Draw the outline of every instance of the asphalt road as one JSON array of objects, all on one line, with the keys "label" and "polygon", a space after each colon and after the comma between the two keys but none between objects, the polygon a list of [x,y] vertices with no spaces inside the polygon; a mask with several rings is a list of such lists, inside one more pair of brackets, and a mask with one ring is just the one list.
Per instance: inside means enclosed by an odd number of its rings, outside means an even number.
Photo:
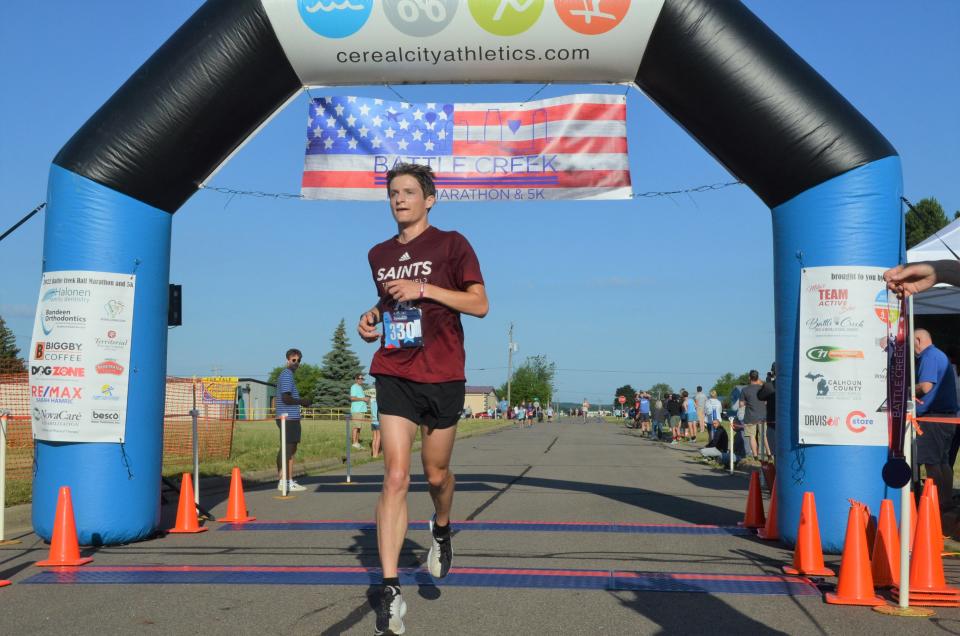
[{"label": "asphalt road", "polygon": [[[405,585],[407,634],[648,634],[671,633],[752,634],[928,634],[960,630],[960,609],[938,609],[934,619],[900,619],[881,616],[868,608],[827,606],[813,587],[805,585],[809,594],[703,593],[698,582],[724,579],[769,581],[792,556],[788,550],[734,530],[715,529],[707,534],[688,534],[653,528],[633,533],[589,531],[592,526],[570,526],[570,531],[523,531],[456,526],[454,570],[503,574],[496,587],[434,584],[421,573],[419,585]],[[375,533],[369,529],[314,530],[282,523],[282,529],[230,532],[211,522],[211,531],[195,535],[174,535],[134,544],[93,550],[94,567],[115,572],[121,566],[138,566],[153,572],[179,566],[224,570],[223,566],[269,572],[260,580],[245,572],[227,572],[218,583],[70,583],[71,575],[61,575],[59,584],[38,584],[36,561],[46,556],[47,547],[35,535],[25,534],[18,545],[0,546],[0,579],[11,579],[14,585],[0,589],[0,632],[7,634],[308,634],[373,633],[374,616],[368,583],[323,585],[294,578],[293,572],[325,570],[360,572],[378,566]],[[742,518],[748,479],[697,462],[695,448],[652,443],[612,423],[565,421],[521,430],[514,428],[458,441],[453,464],[458,483],[453,516],[454,520],[643,524],[731,526]],[[258,520],[372,520],[383,464],[371,463],[354,470],[354,485],[342,485],[342,473],[325,473],[300,479],[309,491],[281,501],[271,484],[248,489],[245,502]],[[624,572],[678,591],[579,585],[578,581],[597,582],[596,572]],[[411,520],[427,520],[433,511],[417,461],[409,499]],[[400,567],[419,568],[429,545],[426,530],[409,531]],[[209,493],[202,502],[217,515],[225,514],[227,493]],[[561,588],[544,574],[547,569],[569,576]],[[948,582],[960,581],[960,569],[947,560]],[[826,579],[819,589],[831,590],[837,579]],[[164,510],[172,522],[173,505]]]}]

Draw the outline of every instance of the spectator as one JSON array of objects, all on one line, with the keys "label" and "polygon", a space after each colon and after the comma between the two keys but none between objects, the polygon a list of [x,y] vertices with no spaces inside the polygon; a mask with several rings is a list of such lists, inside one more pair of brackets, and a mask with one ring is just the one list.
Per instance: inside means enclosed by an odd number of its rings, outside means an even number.
[{"label": "spectator", "polygon": [[661,431],[665,423],[667,423],[669,415],[662,401],[658,399],[655,404],[653,409],[652,416],[653,421],[652,426],[652,438],[658,441],[661,439]]},{"label": "spectator", "polygon": [[361,451],[363,447],[360,443],[360,439],[361,425],[367,418],[369,398],[365,395],[363,384],[365,376],[361,373],[356,376],[355,381],[350,390],[352,430],[352,447]]},{"label": "spectator", "polygon": [[712,437],[714,430],[713,423],[714,419],[722,422],[723,416],[723,407],[721,402],[718,398],[716,390],[711,390],[708,398],[705,404],[704,411],[705,420],[710,423],[710,437]]},{"label": "spectator", "polygon": [[650,395],[644,392],[639,394],[637,404],[638,416],[642,434],[649,437],[651,435],[650,418],[651,414]]},{"label": "spectator", "polygon": [[[286,352],[287,367],[281,371],[277,380],[276,419],[278,431],[282,431],[280,416],[286,415],[286,433],[287,491],[303,491],[307,489],[292,479],[293,473],[293,458],[301,439],[302,430],[301,425],[301,406],[310,406],[311,402],[309,398],[301,398],[295,383],[294,376],[302,361],[302,353],[297,349],[293,348]],[[276,463],[278,472],[278,490],[283,490],[282,466],[281,461],[282,451],[278,450]]]},{"label": "spectator", "polygon": [[766,406],[758,396],[763,383],[759,380],[759,371],[750,369],[749,376],[750,383],[741,390],[740,403],[744,409],[743,426],[743,434],[749,441],[751,453],[754,457],[758,456],[757,434],[758,426],[763,420],[766,412]]},{"label": "spectator", "polygon": [[371,457],[376,458],[380,456],[381,444],[378,408],[375,388],[370,388],[364,394],[370,399],[369,404],[371,423],[372,434],[371,453]]},{"label": "spectator", "polygon": [[688,395],[686,399],[686,407],[689,441],[695,441],[699,432],[699,416],[696,405],[695,398]]},{"label": "spectator", "polygon": [[[723,465],[729,465],[729,437],[727,433],[719,419],[712,420],[712,430],[709,441],[706,447],[702,448],[699,452],[704,457],[716,459]],[[735,454],[734,459],[735,464],[742,460],[742,455],[739,456]]]},{"label": "spectator", "polygon": [[708,433],[708,439],[711,435],[711,432],[712,422],[707,422],[705,415],[705,405],[707,400],[707,396],[703,391],[702,386],[697,386],[696,392],[694,396],[694,401],[697,414],[697,423],[698,429]]},{"label": "spectator", "polygon": [[666,404],[666,408],[669,418],[669,424],[672,435],[671,445],[675,445],[679,442],[680,434],[681,416],[682,406],[680,401],[680,397],[676,394],[670,394]]},{"label": "spectator", "polygon": [[758,394],[758,398],[766,402],[766,433],[765,437],[766,451],[766,455],[770,458],[774,457],[776,445],[775,437],[776,419],[776,363],[772,363],[771,370],[767,373],[766,380]]},{"label": "spectator", "polygon": [[554,412],[552,406],[553,405],[549,405],[546,410],[548,424],[549,423],[553,421]]},{"label": "spectator", "polygon": [[[956,387],[956,378],[945,354],[934,345],[927,329],[916,329],[914,333],[914,348],[918,358],[916,374],[917,417],[955,417],[958,410]],[[927,476],[932,478],[937,485],[942,509],[951,505],[953,478],[949,457],[954,425],[934,422],[920,422],[923,434],[917,437],[917,462],[925,467]]]}]

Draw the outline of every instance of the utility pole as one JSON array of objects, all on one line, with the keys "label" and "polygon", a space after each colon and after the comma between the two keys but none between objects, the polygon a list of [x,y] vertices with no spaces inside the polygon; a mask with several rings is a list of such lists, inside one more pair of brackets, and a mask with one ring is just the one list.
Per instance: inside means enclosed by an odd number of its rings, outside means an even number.
[{"label": "utility pole", "polygon": [[507,392],[508,409],[512,405],[511,396],[512,374],[512,355],[515,349],[516,344],[513,341],[513,324],[511,321],[508,334],[508,369]]}]

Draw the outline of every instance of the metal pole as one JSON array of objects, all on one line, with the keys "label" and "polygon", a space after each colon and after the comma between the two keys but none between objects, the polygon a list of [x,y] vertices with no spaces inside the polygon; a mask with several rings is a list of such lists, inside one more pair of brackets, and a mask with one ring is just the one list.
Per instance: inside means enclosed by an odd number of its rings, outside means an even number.
[{"label": "metal pole", "polygon": [[[910,580],[910,537],[912,502],[913,469],[912,448],[914,433],[912,422],[908,422],[904,444],[904,457],[907,464],[911,466],[911,479],[901,490],[900,559],[899,607],[904,608],[909,607]],[[913,305],[913,299],[911,295],[908,299],[909,315],[908,346],[908,356],[910,368],[910,378],[911,388],[907,405],[908,414],[912,418],[916,416],[915,395],[915,367]]]},{"label": "metal pole", "polygon": [[734,418],[730,416],[729,421],[728,453],[729,455],[729,471],[731,475],[734,473],[734,450],[735,446],[734,437],[734,428],[733,426]]},{"label": "metal pole", "polygon": [[0,414],[0,542],[5,541],[5,481],[6,459],[7,433],[8,412],[3,410]]},{"label": "metal pole", "polygon": [[512,356],[514,344],[512,339],[513,323],[511,322],[509,327],[508,346],[508,369],[507,392],[507,398],[508,408],[512,403],[511,399],[512,369]]},{"label": "metal pole", "polygon": [[282,483],[281,496],[287,497],[289,492],[289,483],[287,450],[286,427],[287,415],[282,413],[281,418],[281,477]]},{"label": "metal pole", "polygon": [[351,418],[351,414],[345,414],[345,435],[346,457],[346,483],[351,483],[351,474],[352,470],[351,459],[351,450],[352,448],[350,430]]},{"label": "metal pole", "polygon": [[192,419],[192,432],[193,470],[195,504],[199,506],[200,496],[199,463],[198,423],[198,419],[199,411],[195,408],[190,411]]}]

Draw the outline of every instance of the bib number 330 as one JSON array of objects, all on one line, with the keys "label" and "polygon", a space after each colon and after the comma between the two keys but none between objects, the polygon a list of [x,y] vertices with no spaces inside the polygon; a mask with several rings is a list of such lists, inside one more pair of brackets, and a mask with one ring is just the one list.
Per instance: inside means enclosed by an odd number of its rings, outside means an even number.
[{"label": "bib number 330", "polygon": [[383,321],[384,327],[384,348],[388,349],[409,348],[418,348],[423,346],[422,337],[422,314],[420,309],[409,309],[407,310],[398,310],[384,313]]}]

